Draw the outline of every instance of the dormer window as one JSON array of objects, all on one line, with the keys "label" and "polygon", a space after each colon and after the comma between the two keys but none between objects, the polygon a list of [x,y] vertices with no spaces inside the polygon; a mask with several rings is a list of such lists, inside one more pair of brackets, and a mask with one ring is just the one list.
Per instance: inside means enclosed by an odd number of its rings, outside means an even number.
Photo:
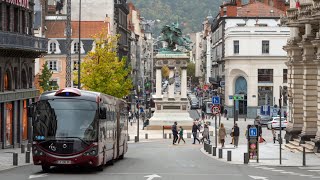
[{"label": "dormer window", "polygon": [[51,53],[55,53],[56,51],[57,44],[55,42],[51,42],[49,45],[49,50]]},{"label": "dormer window", "polygon": [[79,49],[80,51],[80,53],[83,54],[85,53],[83,46],[83,44],[81,41],[80,44],[78,40],[74,40],[71,45],[71,52],[72,54],[79,53]]},{"label": "dormer window", "polygon": [[79,42],[75,42],[77,43],[74,43],[73,48],[74,53],[79,53]]}]

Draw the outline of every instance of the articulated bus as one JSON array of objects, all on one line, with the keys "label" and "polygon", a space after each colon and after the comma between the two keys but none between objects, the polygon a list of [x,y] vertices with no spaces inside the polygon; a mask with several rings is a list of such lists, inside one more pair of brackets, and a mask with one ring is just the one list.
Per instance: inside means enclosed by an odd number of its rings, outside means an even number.
[{"label": "articulated bus", "polygon": [[32,118],[33,130],[33,161],[35,165],[41,165],[44,172],[49,171],[52,166],[76,166],[93,167],[102,172],[104,165],[108,164],[112,165],[114,160],[123,158],[128,149],[127,142],[127,136],[128,130],[127,118],[128,114],[126,102],[120,99],[111,96],[96,92],[80,90],[73,88],[66,88],[56,91],[52,91],[43,93],[37,102],[28,107],[29,117]]}]

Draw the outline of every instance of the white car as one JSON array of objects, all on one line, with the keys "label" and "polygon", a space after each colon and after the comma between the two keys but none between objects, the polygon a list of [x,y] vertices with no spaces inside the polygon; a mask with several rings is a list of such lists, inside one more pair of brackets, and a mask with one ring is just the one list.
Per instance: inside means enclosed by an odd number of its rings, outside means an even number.
[{"label": "white car", "polygon": [[[269,129],[276,128],[274,129],[279,129],[280,127],[280,117],[272,117],[272,120],[267,123],[267,128]],[[287,127],[287,123],[288,123],[286,119],[283,117],[281,117],[281,128],[284,129]]]}]

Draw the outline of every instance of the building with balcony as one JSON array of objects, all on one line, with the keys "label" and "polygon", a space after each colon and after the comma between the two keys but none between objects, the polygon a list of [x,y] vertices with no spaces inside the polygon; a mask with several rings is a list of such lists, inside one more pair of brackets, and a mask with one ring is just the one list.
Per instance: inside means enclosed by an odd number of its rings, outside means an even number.
[{"label": "building with balcony", "polygon": [[34,87],[34,59],[47,52],[47,39],[33,36],[34,10],[34,0],[16,1],[10,1],[0,0],[0,148],[12,148],[17,147],[31,139],[31,123],[28,119],[27,112],[27,106],[35,100],[39,95],[39,91]]},{"label": "building with balcony", "polygon": [[289,123],[286,129],[286,134],[285,138],[287,142],[286,146],[291,149],[302,150],[302,146],[306,147],[307,151],[320,152],[320,32],[319,28],[320,10],[320,0],[301,0],[298,2],[291,0],[290,3],[290,9],[287,10],[287,16],[282,18],[282,24],[291,28],[290,38],[284,48],[287,52],[288,80],[289,111],[288,116]]},{"label": "building with balcony", "polygon": [[[286,27],[279,27],[280,21],[280,17],[284,15],[287,5],[285,1],[271,0],[267,1],[263,0],[251,0],[246,4],[242,4],[242,0],[233,0],[220,6],[220,12],[216,16],[212,24],[211,43],[208,47],[207,54],[210,54],[210,63],[207,62],[207,69],[211,68],[210,76],[212,80],[209,82],[220,86],[222,103],[227,110],[230,117],[234,116],[234,107],[237,109],[240,117],[254,118],[260,113],[272,115],[273,106],[275,110],[278,105],[279,93],[279,86],[287,86],[287,68],[285,64],[286,60],[286,52],[281,48],[285,44],[290,33],[290,29]],[[231,97],[236,94],[242,94],[244,99],[235,103]],[[263,111],[261,113],[261,107],[265,107]]]}]

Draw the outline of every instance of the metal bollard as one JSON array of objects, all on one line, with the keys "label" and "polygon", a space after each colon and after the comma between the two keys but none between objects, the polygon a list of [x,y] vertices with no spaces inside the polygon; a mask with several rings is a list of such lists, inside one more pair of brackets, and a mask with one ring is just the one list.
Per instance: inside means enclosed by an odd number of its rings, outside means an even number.
[{"label": "metal bollard", "polygon": [[170,132],[169,134],[169,139],[173,138],[172,137],[172,134]]},{"label": "metal bollard", "polygon": [[244,164],[248,164],[249,162],[249,153],[244,153]]},{"label": "metal bollard", "polygon": [[191,138],[191,133],[187,133],[187,138]]},{"label": "metal bollard", "polygon": [[231,161],[232,157],[232,153],[231,155],[232,151],[227,151],[227,161]]},{"label": "metal bollard", "polygon": [[148,134],[146,133],[145,135],[145,139],[148,139]]},{"label": "metal bollard", "polygon": [[207,151],[207,145],[208,144],[204,143],[204,149],[207,153],[208,149]]},{"label": "metal bollard", "polygon": [[25,156],[25,161],[26,163],[30,163],[30,151],[27,151],[25,155],[26,157]]},{"label": "metal bollard", "polygon": [[25,145],[23,144],[21,144],[21,153],[25,153]]},{"label": "metal bollard", "polygon": [[27,145],[27,151],[31,151],[32,145],[33,144],[29,143]]},{"label": "metal bollard", "polygon": [[127,137],[127,141],[130,141],[130,136],[128,135]]},{"label": "metal bollard", "polygon": [[302,162],[303,166],[306,166],[306,153],[305,149],[307,148],[303,147],[303,158]]},{"label": "metal bollard", "polygon": [[208,145],[208,154],[212,154],[212,145]]},{"label": "metal bollard", "polygon": [[210,136],[213,136],[213,131],[210,131]]},{"label": "metal bollard", "polygon": [[222,159],[223,157],[223,150],[221,149],[220,148],[218,152],[220,153],[218,153],[219,159]]},{"label": "metal bollard", "polygon": [[216,156],[216,151],[217,147],[213,147],[212,150],[212,155],[215,156]]},{"label": "metal bollard", "polygon": [[18,153],[13,153],[13,166],[18,166]]},{"label": "metal bollard", "polygon": [[165,133],[164,135],[164,139],[167,139],[167,134]]},{"label": "metal bollard", "polygon": [[135,142],[138,142],[139,140],[137,136],[135,136]]},{"label": "metal bollard", "polygon": [[130,122],[131,127],[132,126],[132,122]]}]

